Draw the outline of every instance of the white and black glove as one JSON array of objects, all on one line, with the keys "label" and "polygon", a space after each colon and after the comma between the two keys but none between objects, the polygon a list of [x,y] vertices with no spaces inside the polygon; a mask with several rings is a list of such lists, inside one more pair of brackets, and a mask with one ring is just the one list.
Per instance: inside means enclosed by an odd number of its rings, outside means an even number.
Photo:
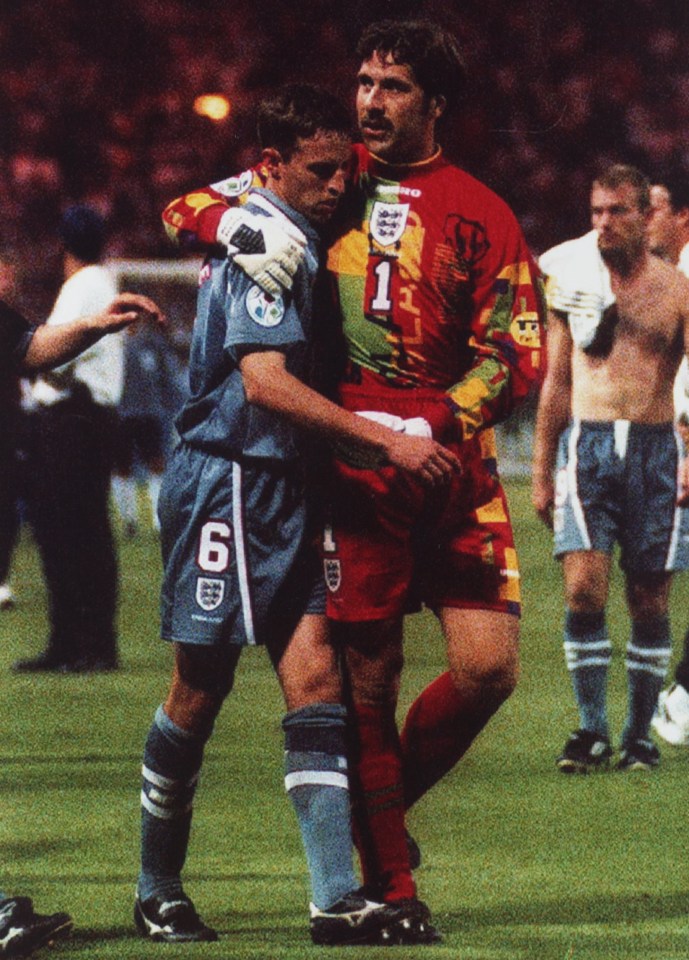
[{"label": "white and black glove", "polygon": [[228,255],[264,290],[275,298],[292,289],[294,277],[303,260],[306,243],[306,237],[298,227],[286,221],[278,223],[275,219],[256,215],[239,207],[229,208],[222,216],[216,235],[218,242],[227,247]]}]

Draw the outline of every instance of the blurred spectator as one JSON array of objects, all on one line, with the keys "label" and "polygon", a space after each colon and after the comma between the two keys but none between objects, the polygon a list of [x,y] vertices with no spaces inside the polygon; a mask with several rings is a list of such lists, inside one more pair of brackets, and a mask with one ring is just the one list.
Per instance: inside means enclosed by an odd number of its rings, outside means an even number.
[{"label": "blurred spectator", "polygon": [[168,336],[161,328],[143,324],[125,337],[125,365],[123,393],[118,409],[117,443],[112,488],[115,503],[122,522],[123,533],[127,539],[135,536],[139,528],[138,487],[144,486],[150,508],[152,526],[158,531],[157,505],[163,470],[174,440],[174,419],[183,402],[186,385],[186,368]]},{"label": "blurred spectator", "polygon": [[[112,228],[107,254],[146,257],[169,255],[158,215],[167,201],[199,183],[212,182],[241,165],[254,138],[254,109],[259,98],[276,84],[298,78],[323,83],[344,96],[351,92],[352,46],[365,21],[400,15],[436,18],[460,37],[475,86],[465,112],[471,123],[442,134],[451,157],[502,195],[515,210],[536,253],[586,228],[582,201],[595,172],[613,162],[632,162],[650,174],[670,165],[689,167],[689,70],[684,52],[689,16],[687,0],[610,0],[596,4],[561,4],[546,0],[509,8],[500,0],[465,0],[459,5],[440,0],[364,0],[338,6],[323,0],[302,0],[299,17],[279,0],[191,3],[186,0],[129,0],[127,4],[95,5],[88,0],[52,0],[49,17],[43,0],[6,0],[0,20],[0,247],[10,244],[23,268],[28,308],[46,314],[58,266],[58,248],[35,244],[36,235],[45,236],[68,202],[88,202],[107,218]],[[209,91],[224,94],[232,104],[228,118],[217,122],[193,113],[194,98]]]},{"label": "blurred spectator", "polygon": [[[20,392],[18,374],[5,376],[0,381],[0,408],[3,420],[0,432],[0,610],[11,609],[15,603],[15,596],[9,582],[9,577],[12,555],[19,527],[18,504],[18,449],[21,419]],[[16,267],[10,258],[0,252],[0,300],[12,304],[16,295]]]},{"label": "blurred spectator", "polygon": [[[45,649],[36,656],[18,661],[13,668],[21,672],[86,672],[112,670],[118,666],[116,619],[118,568],[109,514],[109,497],[117,403],[121,398],[124,365],[123,332],[99,340],[70,362],[38,376],[33,385],[32,392],[29,503],[31,520],[41,556],[49,598],[50,632]],[[63,250],[64,283],[46,324],[59,325],[104,310],[116,295],[114,279],[100,263],[105,239],[105,221],[91,208],[78,205],[67,208],[59,227]]]}]

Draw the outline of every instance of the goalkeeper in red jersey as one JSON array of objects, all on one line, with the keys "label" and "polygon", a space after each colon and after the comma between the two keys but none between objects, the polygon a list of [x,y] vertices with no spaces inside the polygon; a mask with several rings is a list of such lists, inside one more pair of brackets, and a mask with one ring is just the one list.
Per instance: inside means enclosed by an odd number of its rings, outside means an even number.
[{"label": "goalkeeper in red jersey", "polygon": [[[351,190],[328,251],[327,265],[337,296],[347,348],[347,365],[339,386],[340,402],[348,409],[439,439],[460,458],[464,470],[439,496],[401,479],[393,468],[375,473],[338,462],[331,523],[325,532],[323,554],[330,615],[338,626],[350,679],[356,734],[356,766],[361,798],[357,812],[364,879],[387,900],[416,902],[421,917],[427,910],[417,896],[405,835],[405,812],[455,765],[517,684],[520,605],[519,574],[507,504],[497,470],[494,431],[539,379],[544,316],[539,275],[513,213],[493,192],[447,160],[436,142],[436,124],[448,113],[464,83],[463,65],[452,36],[427,21],[383,21],[368,28],[359,42],[357,113],[363,144],[354,145]],[[446,642],[448,670],[431,683],[412,704],[399,736],[395,719],[401,667],[403,617],[424,605],[436,612]],[[171,203],[163,216],[170,231],[205,242],[236,241],[246,226],[238,209],[229,209],[221,185]],[[287,236],[271,262],[274,237],[244,259],[247,270],[267,271],[267,261],[289,272],[297,241]]]}]

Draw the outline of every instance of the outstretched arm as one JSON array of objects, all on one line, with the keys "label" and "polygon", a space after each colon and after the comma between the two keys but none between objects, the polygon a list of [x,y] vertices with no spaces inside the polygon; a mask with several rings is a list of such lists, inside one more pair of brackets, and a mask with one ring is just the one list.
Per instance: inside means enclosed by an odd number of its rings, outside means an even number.
[{"label": "outstretched arm", "polygon": [[453,454],[431,439],[397,433],[381,424],[346,411],[313,390],[286,370],[284,355],[278,351],[249,353],[239,362],[247,398],[250,402],[284,416],[297,426],[332,441],[345,441],[361,450],[362,457],[372,469],[389,464],[407,471],[429,485],[446,482],[459,467],[459,462]]},{"label": "outstretched arm", "polygon": [[548,333],[547,368],[538,403],[535,432],[532,475],[532,503],[537,513],[546,525],[552,528],[555,493],[554,478],[558,441],[571,416],[571,363],[572,341],[565,321],[560,315],[550,311],[549,316]]},{"label": "outstretched arm", "polygon": [[306,239],[296,225],[279,224],[271,218],[259,217],[247,211],[244,206],[249,188],[263,185],[264,179],[262,168],[258,167],[213,185],[205,187],[171,201],[163,212],[162,217],[168,237],[182,249],[210,251],[216,249],[224,250],[263,289],[273,296],[280,296],[283,292],[292,288],[293,278],[303,259]]},{"label": "outstretched arm", "polygon": [[124,293],[117,296],[107,308],[99,313],[62,324],[43,324],[36,329],[23,361],[23,370],[32,371],[45,370],[68,362],[104,336],[129,326],[137,321],[147,319],[163,323],[163,317],[157,305],[147,297],[129,293]]}]

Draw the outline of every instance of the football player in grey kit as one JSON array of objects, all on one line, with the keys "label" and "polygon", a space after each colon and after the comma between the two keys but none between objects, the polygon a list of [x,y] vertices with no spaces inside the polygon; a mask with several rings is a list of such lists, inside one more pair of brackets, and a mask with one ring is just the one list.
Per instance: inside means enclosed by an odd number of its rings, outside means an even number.
[{"label": "football player in grey kit", "polygon": [[266,295],[232,258],[210,259],[203,268],[190,359],[190,397],[177,422],[181,440],[167,468],[160,497],[161,540],[165,572],[162,593],[162,637],[175,643],[175,665],[169,695],[156,714],[145,745],[142,800],[142,861],[135,908],[136,924],[145,936],[166,941],[215,940],[218,934],[200,919],[180,880],[188,845],[194,793],[203,751],[222,703],[231,689],[242,646],[265,643],[285,697],[286,788],[294,805],[306,853],[312,889],[310,934],[317,944],[402,942],[410,921],[400,909],[371,902],[359,891],[353,870],[343,707],[335,653],[329,641],[322,574],[315,550],[316,525],[307,486],[308,436],[344,443],[370,464],[396,464],[431,484],[444,482],[456,467],[455,459],[431,439],[409,436],[342,410],[308,385],[314,342],[313,288],[318,268],[318,227],[330,221],[344,189],[350,151],[348,111],[321,89],[301,84],[285,88],[260,106],[258,128],[267,183],[249,194],[248,210],[304,234],[305,254],[291,293],[283,298]]}]

